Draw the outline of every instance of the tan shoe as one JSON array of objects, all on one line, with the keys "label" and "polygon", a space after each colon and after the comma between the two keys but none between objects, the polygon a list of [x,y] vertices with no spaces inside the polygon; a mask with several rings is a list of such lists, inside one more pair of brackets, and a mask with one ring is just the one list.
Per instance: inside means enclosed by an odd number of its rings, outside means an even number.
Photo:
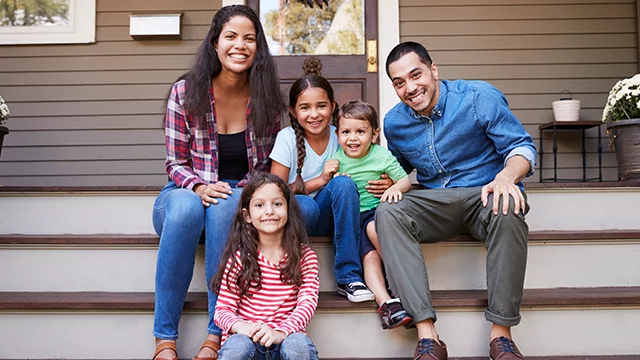
[{"label": "tan shoe", "polygon": [[436,340],[428,338],[421,338],[418,342],[414,356],[413,360],[448,360],[448,355],[446,345],[442,340]]},{"label": "tan shoe", "polygon": [[192,359],[195,360],[214,360],[218,359],[218,355],[217,354],[220,348],[220,344],[211,340],[206,340],[203,344],[200,349],[201,351],[204,347],[210,349],[214,352],[214,356],[210,357],[198,357],[197,355]]},{"label": "tan shoe", "polygon": [[165,358],[161,358],[157,357],[162,351],[168,350],[172,350],[175,354],[177,360],[178,356],[175,342],[162,342],[157,346],[153,356],[151,360],[169,360]]},{"label": "tan shoe", "polygon": [[490,344],[490,360],[525,360],[525,358],[520,352],[513,340],[509,339],[505,337],[499,337],[492,340]]}]

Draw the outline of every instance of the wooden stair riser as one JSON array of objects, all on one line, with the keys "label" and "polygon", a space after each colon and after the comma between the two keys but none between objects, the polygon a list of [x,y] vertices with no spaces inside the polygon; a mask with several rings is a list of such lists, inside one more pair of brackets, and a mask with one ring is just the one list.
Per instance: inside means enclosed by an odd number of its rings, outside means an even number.
[{"label": "wooden stair riser", "polygon": [[[13,275],[0,277],[0,288],[4,291],[153,291],[157,250],[156,245],[128,246],[51,245],[47,246],[0,245],[0,273]],[[563,243],[534,241],[530,243],[525,288],[621,286],[640,286],[640,239],[615,242],[598,241]],[[458,289],[486,289],[485,268],[485,249],[483,242],[445,242],[437,244],[426,244],[422,246],[429,273],[431,288],[435,290]],[[320,278],[322,291],[334,290],[333,255],[330,244],[314,242],[313,246],[320,258],[321,264]],[[198,252],[191,291],[203,291],[207,288],[204,273],[204,250],[201,245]]]},{"label": "wooden stair riser", "polygon": [[[71,194],[60,193],[42,194],[38,193],[16,194],[0,192],[0,213],[4,214],[0,222],[0,226],[6,234],[66,234],[125,233],[131,234],[152,233],[151,214],[156,193],[152,192],[128,193],[113,192],[102,194],[91,193]],[[590,188],[554,190],[534,189],[527,192],[532,209],[527,217],[530,230],[578,230],[633,229],[638,228],[636,207],[640,200],[640,188]]]},{"label": "wooden stair riser", "polygon": [[[0,336],[3,340],[0,358],[11,359],[40,358],[97,359],[127,359],[148,357],[153,351],[152,324],[153,318],[151,312],[4,312],[0,313]],[[640,344],[637,340],[637,325],[640,321],[640,309],[569,309],[522,309],[522,324],[512,330],[521,349],[527,356],[599,354],[603,355],[640,354]],[[369,310],[363,311],[318,312],[308,328],[310,336],[317,346],[322,358],[387,358],[410,357],[414,351],[416,340],[415,330],[382,331],[378,314]],[[438,309],[438,331],[448,345],[450,356],[486,356],[488,349],[487,341],[490,327],[481,310],[453,311]],[[179,350],[182,357],[194,356],[204,338],[208,317],[200,312],[186,312],[180,324]],[[44,330],[48,335],[39,340],[39,346],[31,346],[33,336]],[[603,340],[603,334],[616,334]],[[599,331],[593,331],[595,323]]]}]

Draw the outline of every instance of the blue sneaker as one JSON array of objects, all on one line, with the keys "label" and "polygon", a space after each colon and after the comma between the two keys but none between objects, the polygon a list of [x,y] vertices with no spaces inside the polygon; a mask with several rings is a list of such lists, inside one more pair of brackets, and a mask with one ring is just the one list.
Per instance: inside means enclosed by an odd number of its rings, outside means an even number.
[{"label": "blue sneaker", "polygon": [[365,284],[359,281],[358,281],[347,284],[337,284],[337,290],[338,294],[347,297],[349,301],[356,303],[375,300],[374,294],[367,288]]}]

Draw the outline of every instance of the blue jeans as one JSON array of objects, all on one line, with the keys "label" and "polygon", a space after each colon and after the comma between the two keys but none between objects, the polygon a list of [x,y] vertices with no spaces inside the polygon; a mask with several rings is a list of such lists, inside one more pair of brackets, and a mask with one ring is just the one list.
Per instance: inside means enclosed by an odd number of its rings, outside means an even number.
[{"label": "blue jeans", "polygon": [[231,335],[223,344],[218,354],[219,360],[250,360],[254,359],[259,360],[318,360],[318,353],[316,347],[306,335],[302,333],[293,333],[285,338],[281,344],[273,345],[268,348],[253,342],[247,335],[237,334]]},{"label": "blue jeans", "polygon": [[336,283],[341,284],[348,284],[355,281],[362,281],[362,265],[359,257],[360,237],[360,227],[359,195],[355,183],[348,176],[339,176],[332,179],[314,198],[304,195],[295,195],[310,236],[327,236],[333,234],[333,248],[335,255],[335,263],[334,268]]},{"label": "blue jeans", "polygon": [[[191,190],[177,187],[171,180],[161,191],[154,204],[153,217],[153,225],[156,232],[160,237],[156,268],[154,326],[153,333],[156,338],[167,340],[174,340],[178,338],[178,326],[188,288],[192,278],[198,244],[203,236],[205,245],[205,272],[208,285],[217,271],[221,257],[243,188],[234,188],[237,181],[229,182],[233,187],[233,194],[226,199],[219,199],[218,204],[212,204],[208,207],[204,207],[199,196]],[[221,335],[222,331],[215,324],[213,320],[217,296],[210,288],[208,294],[208,309],[209,315],[208,334]]]}]

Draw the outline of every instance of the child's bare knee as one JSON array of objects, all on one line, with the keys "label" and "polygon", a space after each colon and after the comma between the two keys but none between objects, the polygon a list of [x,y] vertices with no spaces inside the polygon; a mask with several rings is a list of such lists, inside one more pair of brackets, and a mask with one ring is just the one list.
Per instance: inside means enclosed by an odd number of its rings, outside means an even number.
[{"label": "child's bare knee", "polygon": [[367,266],[366,265],[368,264],[377,263],[381,261],[381,259],[379,255],[376,250],[371,250],[364,256],[363,261],[363,265]]}]

